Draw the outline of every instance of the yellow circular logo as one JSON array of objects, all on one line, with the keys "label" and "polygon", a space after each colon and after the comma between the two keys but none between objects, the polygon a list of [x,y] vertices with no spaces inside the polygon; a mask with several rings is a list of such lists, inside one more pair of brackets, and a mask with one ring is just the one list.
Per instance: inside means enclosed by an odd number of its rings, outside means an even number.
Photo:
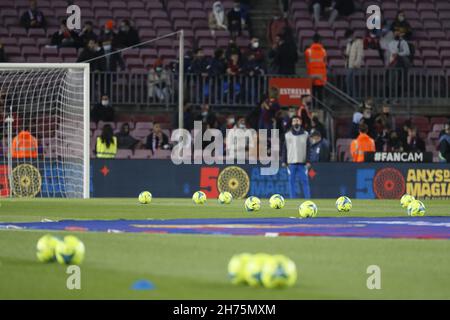
[{"label": "yellow circular logo", "polygon": [[222,170],[219,175],[217,180],[218,188],[219,192],[230,192],[235,199],[241,199],[245,197],[249,191],[250,183],[249,177],[245,170],[239,167],[235,166],[231,166]]},{"label": "yellow circular logo", "polygon": [[41,189],[41,185],[42,181],[40,173],[38,169],[32,165],[28,164],[21,164],[14,168],[12,172],[12,192],[14,196],[19,197],[35,197],[39,193]]}]

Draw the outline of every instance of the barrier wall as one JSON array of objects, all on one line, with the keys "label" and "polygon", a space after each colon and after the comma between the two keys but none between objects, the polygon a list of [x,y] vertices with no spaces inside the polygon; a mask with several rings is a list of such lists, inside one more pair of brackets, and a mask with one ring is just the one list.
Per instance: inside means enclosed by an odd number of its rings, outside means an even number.
[{"label": "barrier wall", "polygon": [[[216,197],[221,189],[225,188],[230,189],[241,196],[250,195],[266,198],[276,192],[288,196],[288,175],[285,168],[281,168],[276,176],[262,176],[258,165],[238,165],[234,166],[220,165],[174,165],[171,161],[163,160],[104,160],[96,159],[92,161],[93,181],[93,188],[92,193],[94,197],[136,197],[142,190],[150,190],[155,197],[190,197],[194,191],[203,190],[210,197]],[[450,198],[450,164],[406,164],[388,163],[384,164],[374,163],[361,164],[347,163],[316,163],[309,172],[311,192],[313,198],[334,198],[340,195],[347,195],[352,198],[367,199],[377,198],[381,199],[398,198],[406,192],[420,198]]]}]

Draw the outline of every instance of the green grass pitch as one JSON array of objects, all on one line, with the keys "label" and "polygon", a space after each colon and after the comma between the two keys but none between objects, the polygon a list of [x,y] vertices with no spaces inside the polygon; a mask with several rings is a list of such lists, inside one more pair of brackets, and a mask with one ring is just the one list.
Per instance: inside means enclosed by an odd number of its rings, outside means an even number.
[{"label": "green grass pitch", "polygon": [[[81,233],[73,232],[86,244],[86,258],[81,268],[81,290],[67,290],[66,285],[66,268],[57,264],[40,264],[35,257],[36,240],[47,232],[0,230],[0,299],[232,299],[450,299],[450,240],[417,240],[305,237],[212,236],[190,235]],[[53,219],[115,219],[245,217],[295,216],[301,200],[287,200],[286,207],[281,210],[270,209],[267,200],[263,200],[262,210],[257,213],[246,213],[243,208],[243,200],[236,200],[230,205],[219,205],[215,199],[210,199],[206,205],[193,205],[190,199],[159,199],[155,198],[150,205],[138,205],[136,199],[101,199],[79,200],[44,199],[26,200],[14,199],[1,201],[0,222],[39,221],[44,218]],[[294,287],[282,290],[272,290],[231,285],[228,281],[226,268],[229,258],[239,252],[284,254],[293,259],[297,265],[299,276],[297,283]],[[348,215],[370,217],[395,216],[407,216],[397,201],[353,200],[353,209]],[[425,200],[428,215],[450,215],[450,200]],[[381,290],[370,290],[365,286],[368,275],[365,271],[369,265],[378,265],[381,269]],[[333,200],[314,200],[319,208],[319,216],[337,216]],[[135,291],[131,289],[132,283],[140,279],[146,279],[154,283],[156,288],[149,291]]]}]

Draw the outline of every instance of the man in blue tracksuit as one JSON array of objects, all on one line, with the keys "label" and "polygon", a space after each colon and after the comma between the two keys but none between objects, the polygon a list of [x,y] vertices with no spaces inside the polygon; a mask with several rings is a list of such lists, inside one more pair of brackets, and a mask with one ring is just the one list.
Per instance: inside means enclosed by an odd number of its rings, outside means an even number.
[{"label": "man in blue tracksuit", "polygon": [[311,197],[308,176],[308,170],[310,166],[309,162],[310,160],[309,152],[310,148],[309,135],[302,127],[302,121],[300,117],[294,116],[291,120],[291,128],[285,135],[285,141],[283,146],[282,157],[283,166],[287,166],[289,178],[289,182],[290,198],[298,198],[298,190],[296,190],[296,182],[299,181],[302,186],[304,198],[309,200]]}]

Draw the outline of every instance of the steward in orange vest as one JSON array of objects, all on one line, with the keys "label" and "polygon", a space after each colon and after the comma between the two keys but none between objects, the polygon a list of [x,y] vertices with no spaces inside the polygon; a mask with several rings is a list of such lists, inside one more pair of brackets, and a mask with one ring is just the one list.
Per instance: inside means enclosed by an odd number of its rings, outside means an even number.
[{"label": "steward in orange vest", "polygon": [[360,133],[358,137],[352,141],[350,148],[351,155],[354,162],[364,162],[364,152],[374,152],[376,151],[375,147],[375,143],[373,139],[368,136],[368,126],[363,123],[359,125],[359,133]]},{"label": "steward in orange vest", "polygon": [[324,86],[327,81],[327,53],[324,47],[320,43],[320,36],[316,33],[313,38],[313,43],[310,47],[305,50],[305,60],[307,69],[307,73],[313,80],[313,86]]},{"label": "steward in orange vest", "polygon": [[23,130],[13,139],[12,144],[12,158],[37,158],[38,154],[38,144],[37,140],[29,131]]}]

